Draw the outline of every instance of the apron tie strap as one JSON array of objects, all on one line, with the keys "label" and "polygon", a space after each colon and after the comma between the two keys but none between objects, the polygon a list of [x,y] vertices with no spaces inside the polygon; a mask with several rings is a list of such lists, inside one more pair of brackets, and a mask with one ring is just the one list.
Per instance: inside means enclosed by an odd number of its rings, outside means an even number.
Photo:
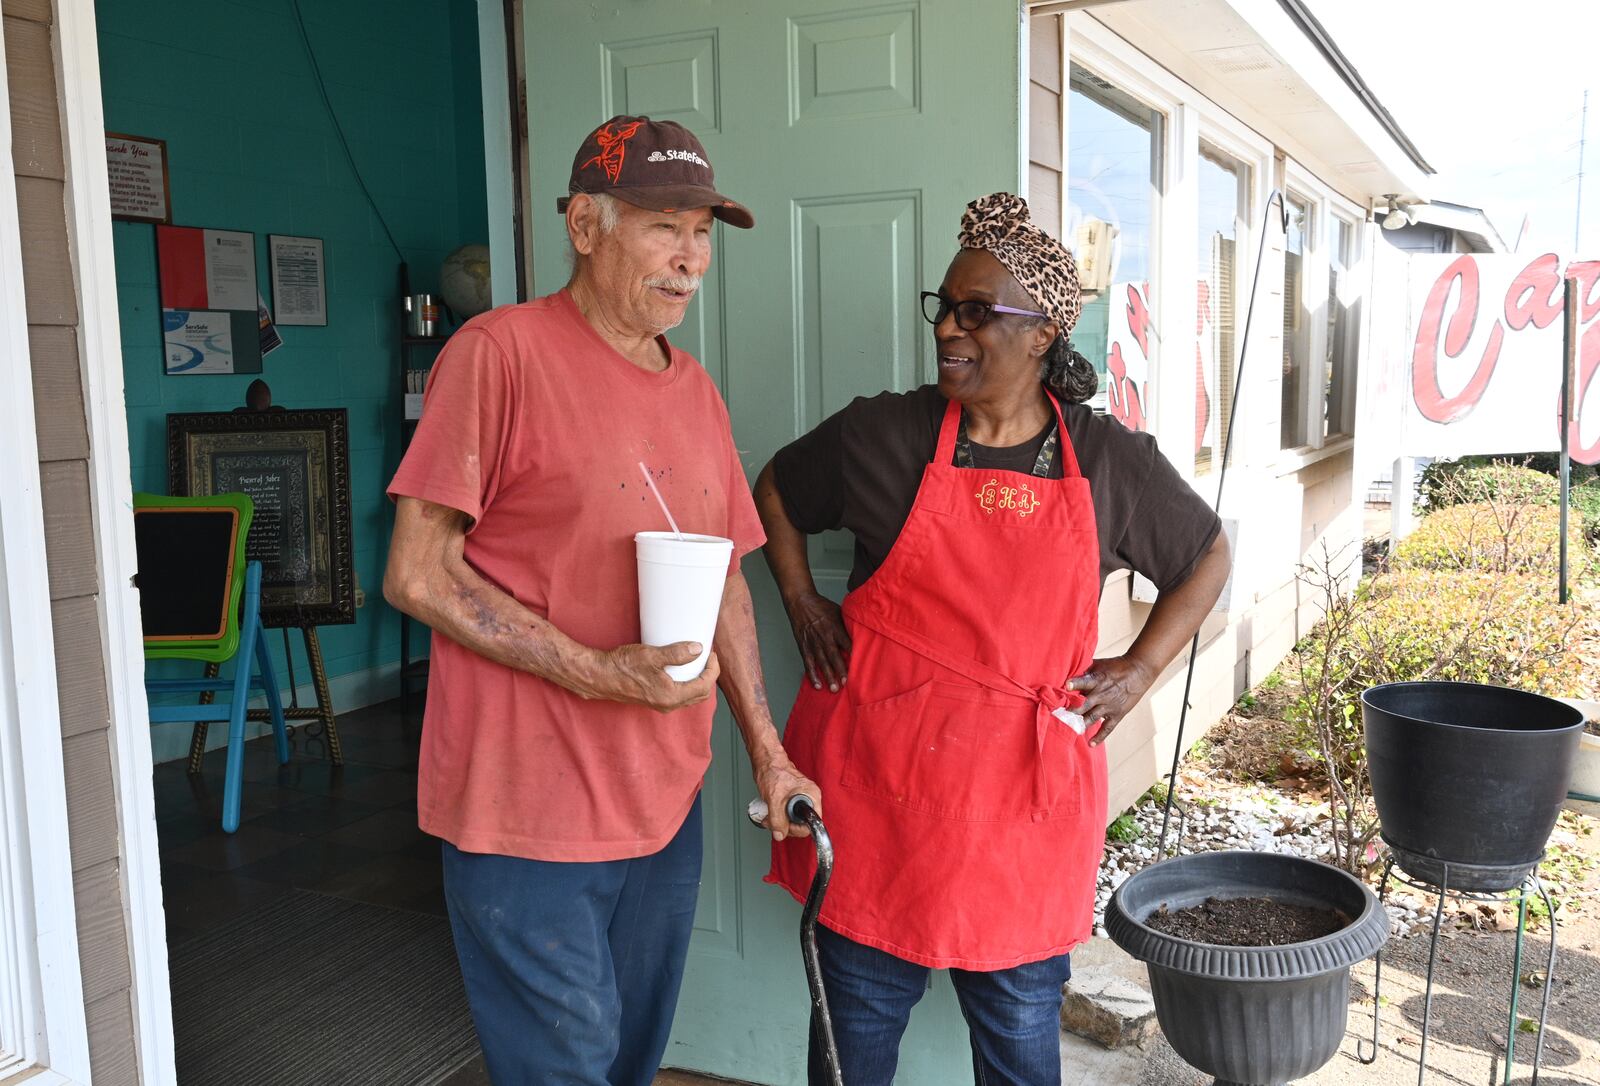
[{"label": "apron tie strap", "polygon": [[1042,758],[1046,737],[1052,720],[1058,721],[1071,729],[1080,736],[1085,734],[1089,722],[1073,710],[1085,700],[1081,693],[1058,686],[1043,686],[1035,689],[1034,694],[1039,706],[1036,716],[1036,724],[1038,751]]},{"label": "apron tie strap", "polygon": [[1048,732],[1053,723],[1058,722],[1081,736],[1086,733],[1088,722],[1073,710],[1084,703],[1084,695],[1063,685],[1045,685],[1030,687],[976,660],[960,656],[931,641],[851,605],[848,596],[845,605],[848,618],[872,629],[912,651],[978,684],[1003,694],[1027,698],[1036,702],[1036,747],[1041,763]]}]

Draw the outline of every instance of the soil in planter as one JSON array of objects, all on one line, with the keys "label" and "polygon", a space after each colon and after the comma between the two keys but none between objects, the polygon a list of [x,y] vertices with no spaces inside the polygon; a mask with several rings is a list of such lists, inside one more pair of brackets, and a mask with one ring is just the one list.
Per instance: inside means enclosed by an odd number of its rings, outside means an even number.
[{"label": "soil in planter", "polygon": [[1160,932],[1196,942],[1226,946],[1279,946],[1321,938],[1348,926],[1349,919],[1336,910],[1289,904],[1262,897],[1222,899],[1211,897],[1200,905],[1169,911],[1164,904],[1145,920],[1146,925]]}]

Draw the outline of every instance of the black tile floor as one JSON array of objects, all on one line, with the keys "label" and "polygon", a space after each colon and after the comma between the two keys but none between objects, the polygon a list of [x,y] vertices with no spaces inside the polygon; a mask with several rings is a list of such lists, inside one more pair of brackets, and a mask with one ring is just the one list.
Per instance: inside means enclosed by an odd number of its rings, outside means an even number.
[{"label": "black tile floor", "polygon": [[[157,765],[154,778],[168,942],[181,942],[296,887],[388,907],[445,915],[438,841],[417,829],[416,772],[420,730],[419,713],[403,717],[398,700],[341,715],[338,723],[346,764],[337,770],[329,764],[323,745],[297,727],[288,766],[277,765],[270,738],[246,744],[241,824],[236,834],[223,833],[220,823],[225,750],[207,753],[200,775],[189,776],[186,760]],[[443,1086],[482,1086],[490,1082],[479,1058],[450,1077]]]}]

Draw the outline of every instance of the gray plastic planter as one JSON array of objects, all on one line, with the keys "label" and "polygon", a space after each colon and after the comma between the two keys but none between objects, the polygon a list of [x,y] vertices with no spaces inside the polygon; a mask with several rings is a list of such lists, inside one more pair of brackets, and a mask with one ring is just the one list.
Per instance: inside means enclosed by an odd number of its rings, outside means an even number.
[{"label": "gray plastic planter", "polygon": [[[1348,873],[1318,862],[1285,855],[1232,851],[1176,857],[1142,870],[1123,882],[1107,906],[1105,921],[1109,937],[1148,968],[1158,1020],[1170,1044],[1185,1061],[1223,1082],[1272,1086],[1308,1075],[1328,1061],[1337,1050],[1347,1022],[1350,966],[1375,954],[1389,936],[1388,916],[1370,889]],[[1163,904],[1176,911],[1213,898],[1265,897],[1291,904],[1336,909],[1352,920],[1345,928],[1321,939],[1275,947],[1226,947],[1194,942],[1155,931],[1142,922]]]}]

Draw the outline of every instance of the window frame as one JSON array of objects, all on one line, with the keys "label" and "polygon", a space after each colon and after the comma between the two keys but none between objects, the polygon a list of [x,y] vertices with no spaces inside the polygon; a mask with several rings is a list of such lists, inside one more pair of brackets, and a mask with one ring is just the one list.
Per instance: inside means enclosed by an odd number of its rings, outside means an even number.
[{"label": "window frame", "polygon": [[[1328,300],[1331,249],[1330,224],[1341,219],[1354,228],[1353,242],[1358,261],[1349,269],[1359,282],[1370,273],[1370,235],[1366,212],[1292,159],[1284,159],[1284,195],[1305,202],[1312,220],[1306,231],[1307,252],[1302,274],[1302,317],[1310,321],[1308,352],[1311,373],[1326,360],[1328,347]],[[1368,345],[1364,319],[1356,323],[1345,412],[1351,420],[1347,431],[1330,435],[1321,433],[1327,386],[1321,381],[1304,381],[1294,409],[1298,411],[1303,442],[1278,448],[1275,465],[1280,476],[1353,447],[1359,367]],[[1362,289],[1358,298],[1365,303],[1370,292]]]},{"label": "window frame", "polygon": [[[1162,148],[1165,185],[1155,218],[1152,288],[1158,342],[1150,381],[1149,428],[1179,472],[1192,482],[1196,480],[1193,443],[1194,382],[1186,367],[1165,376],[1162,362],[1171,351],[1176,359],[1192,357],[1197,311],[1193,283],[1199,273],[1194,252],[1198,202],[1197,165],[1201,141],[1250,168],[1251,205],[1237,236],[1236,298],[1247,299],[1256,268],[1263,207],[1274,185],[1276,148],[1271,141],[1177,75],[1160,66],[1085,11],[1062,15],[1063,72],[1077,63],[1166,115]],[[1275,438],[1270,449],[1256,432],[1268,419],[1277,420],[1277,403],[1266,403],[1264,391],[1248,381],[1240,390],[1230,425],[1235,435],[1229,461],[1234,468],[1252,464],[1271,464],[1277,453]],[[1068,204],[1070,127],[1063,115],[1063,218]],[[1243,314],[1236,314],[1235,368],[1242,364],[1246,327]],[[1260,311],[1254,317],[1258,352],[1270,344]]]},{"label": "window frame", "polygon": [[[1076,64],[1162,116],[1160,138],[1151,142],[1158,156],[1157,171],[1160,178],[1152,198],[1149,281],[1155,334],[1151,349],[1148,397],[1144,407],[1148,430],[1161,441],[1165,429],[1160,423],[1163,396],[1162,363],[1165,343],[1178,342],[1173,302],[1182,296],[1175,294],[1175,262],[1171,247],[1175,233],[1170,222],[1176,180],[1188,173],[1181,167],[1182,83],[1163,70],[1154,77],[1137,66],[1149,61],[1126,50],[1126,43],[1079,13],[1066,13],[1062,25],[1063,71],[1062,118],[1062,230],[1064,240],[1071,202],[1071,177],[1070,72]],[[1103,386],[1089,403],[1098,414],[1106,412],[1107,394]],[[1193,324],[1192,300],[1187,320]]]},{"label": "window frame", "polygon": [[[1254,266],[1255,219],[1265,196],[1260,189],[1266,163],[1258,163],[1243,155],[1228,140],[1216,138],[1218,130],[1210,122],[1203,122],[1200,129],[1196,163],[1196,207],[1198,212],[1198,180],[1199,160],[1209,149],[1214,155],[1226,158],[1250,173],[1238,186],[1244,198],[1244,208],[1235,207],[1234,224],[1234,256],[1233,279],[1234,315],[1232,371],[1236,388],[1245,335],[1246,313],[1240,303],[1247,300]],[[1227,430],[1219,426],[1217,447],[1213,448],[1204,471],[1200,470],[1197,448],[1189,457],[1189,469],[1194,479],[1211,478],[1223,463],[1229,433],[1235,432],[1237,419],[1230,409]],[[1218,394],[1232,396],[1232,389],[1224,393],[1221,384],[1221,358],[1213,361],[1218,367]],[[1203,269],[1196,252],[1195,278],[1197,282]],[[1246,401],[1245,390],[1240,389],[1237,399],[1241,407]]]}]

